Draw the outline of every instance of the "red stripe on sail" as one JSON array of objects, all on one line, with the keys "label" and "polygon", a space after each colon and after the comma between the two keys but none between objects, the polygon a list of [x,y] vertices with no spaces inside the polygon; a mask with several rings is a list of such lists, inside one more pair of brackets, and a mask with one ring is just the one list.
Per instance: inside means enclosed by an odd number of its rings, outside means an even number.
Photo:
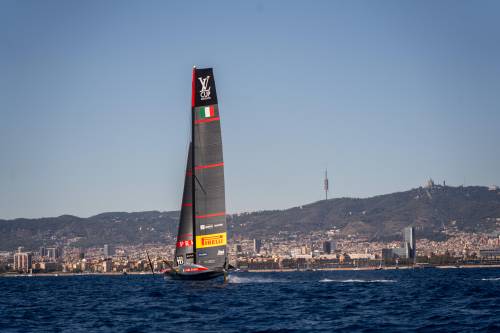
[{"label": "red stripe on sail", "polygon": [[186,174],[188,176],[192,176],[193,175],[191,171],[187,171]]},{"label": "red stripe on sail", "polygon": [[195,120],[195,124],[205,123],[209,122],[218,121],[220,120],[220,117],[212,117],[214,118],[209,118],[205,119]]},{"label": "red stripe on sail", "polygon": [[183,203],[182,206],[185,207],[192,207],[192,203]]},{"label": "red stripe on sail", "polygon": [[198,215],[195,217],[199,219],[208,218],[221,216],[225,216],[225,212],[218,212],[220,213],[215,213],[203,215]]},{"label": "red stripe on sail", "polygon": [[222,161],[221,163],[211,164],[207,165],[195,166],[195,170],[204,169],[212,168],[217,167],[224,166],[224,164]]},{"label": "red stripe on sail", "polygon": [[196,75],[195,74],[196,70],[197,69],[193,68],[192,77],[192,108],[194,108],[195,104],[195,97],[196,83],[195,79]]}]

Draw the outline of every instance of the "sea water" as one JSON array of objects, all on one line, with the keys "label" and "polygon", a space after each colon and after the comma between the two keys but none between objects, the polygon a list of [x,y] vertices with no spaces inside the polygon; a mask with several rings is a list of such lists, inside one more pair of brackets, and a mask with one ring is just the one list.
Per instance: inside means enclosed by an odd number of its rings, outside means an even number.
[{"label": "sea water", "polygon": [[500,269],[419,269],[413,270],[293,272],[289,273],[235,273],[230,275],[229,283],[223,285],[221,281],[193,282],[165,280],[159,275],[19,277],[0,278],[0,332],[256,332],[288,332],[363,331],[370,332],[433,331],[448,332],[471,331],[500,332]]}]

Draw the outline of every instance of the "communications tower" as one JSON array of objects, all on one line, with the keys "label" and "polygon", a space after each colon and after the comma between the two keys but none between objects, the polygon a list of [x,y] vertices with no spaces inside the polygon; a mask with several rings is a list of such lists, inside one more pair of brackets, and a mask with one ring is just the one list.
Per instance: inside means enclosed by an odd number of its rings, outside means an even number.
[{"label": "communications tower", "polygon": [[324,187],[325,195],[325,200],[329,200],[328,199],[329,183],[327,173],[327,169],[325,169]]}]

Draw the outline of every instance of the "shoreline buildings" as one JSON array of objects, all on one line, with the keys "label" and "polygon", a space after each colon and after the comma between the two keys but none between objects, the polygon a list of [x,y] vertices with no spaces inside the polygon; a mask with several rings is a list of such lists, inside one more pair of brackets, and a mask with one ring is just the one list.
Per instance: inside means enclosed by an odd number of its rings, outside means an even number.
[{"label": "shoreline buildings", "polygon": [[262,244],[262,240],[260,239],[254,239],[253,250],[255,254],[259,254],[261,251]]},{"label": "shoreline buildings", "polygon": [[[396,265],[420,266],[431,265],[500,265],[500,239],[498,234],[468,233],[449,231],[447,239],[438,241],[422,238],[416,239],[415,228],[409,227],[402,230],[403,242],[393,241],[388,242],[370,241],[367,237],[356,235],[340,235],[327,232],[316,232],[305,235],[286,233],[268,238],[239,238],[229,243],[228,252],[230,263],[237,268],[253,270],[272,269],[310,269],[339,268],[388,267]],[[67,246],[60,248],[63,255],[56,261],[49,261],[47,254],[42,257],[38,251],[31,252],[22,247],[12,251],[0,252],[0,273],[45,273],[49,272],[92,273],[144,272],[150,270],[148,262],[145,258],[145,251],[149,252],[154,268],[160,271],[164,266],[164,260],[172,261],[174,244],[113,245],[115,253],[106,258],[102,246],[85,248]]]},{"label": "shoreline buildings", "polygon": [[402,247],[392,248],[388,248],[382,249],[382,259],[386,261],[397,259],[407,259],[413,263],[415,262],[416,258],[416,249],[415,228],[411,226],[403,229],[404,241]]},{"label": "shoreline buildings", "polygon": [[323,242],[323,253],[326,254],[332,254],[336,249],[336,245],[335,241],[328,240]]},{"label": "shoreline buildings", "polygon": [[14,255],[14,263],[13,267],[15,271],[21,271],[25,273],[27,273],[31,270],[32,266],[32,264],[33,256],[31,252],[22,252],[21,253],[22,249],[21,246],[16,253]]},{"label": "shoreline buildings", "polygon": [[105,258],[108,258],[113,256],[114,254],[114,247],[107,244],[104,244],[103,250],[103,254]]}]

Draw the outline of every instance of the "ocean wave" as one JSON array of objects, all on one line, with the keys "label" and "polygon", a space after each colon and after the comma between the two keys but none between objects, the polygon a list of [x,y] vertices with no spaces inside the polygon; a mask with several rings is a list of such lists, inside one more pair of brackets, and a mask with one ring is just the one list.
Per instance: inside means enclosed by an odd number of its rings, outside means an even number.
[{"label": "ocean wave", "polygon": [[334,280],[326,278],[323,279],[318,282],[326,283],[327,282],[347,283],[392,283],[397,282],[397,280],[381,279],[366,280],[360,279],[352,279],[338,280]]},{"label": "ocean wave", "polygon": [[287,281],[276,279],[257,277],[249,277],[231,276],[230,274],[228,283],[242,284],[245,283],[276,283],[287,282]]},{"label": "ocean wave", "polygon": [[495,277],[497,278],[483,278],[480,280],[485,281],[500,281],[500,277]]}]

